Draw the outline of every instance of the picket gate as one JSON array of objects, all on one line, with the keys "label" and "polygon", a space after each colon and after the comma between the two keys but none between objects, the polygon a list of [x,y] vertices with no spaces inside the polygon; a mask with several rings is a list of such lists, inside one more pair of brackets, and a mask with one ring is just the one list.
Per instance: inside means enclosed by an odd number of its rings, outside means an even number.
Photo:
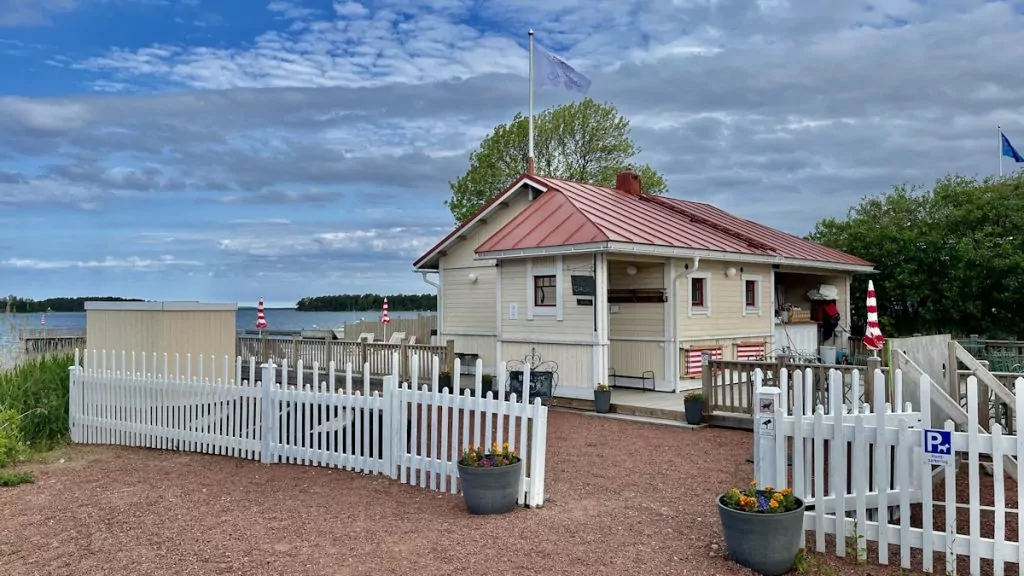
[{"label": "picket gate", "polygon": [[[351,363],[339,374],[333,361],[324,372],[316,362],[310,375],[300,360],[295,367],[295,385],[281,384],[291,382],[289,364],[258,366],[252,357],[245,375],[243,358],[216,360],[178,356],[76,351],[75,365],[70,368],[69,422],[73,443],[106,444],[194,452],[257,460],[265,464],[292,464],[327,467],[387,476],[404,483],[436,491],[458,494],[458,461],[467,446],[509,445],[524,460],[518,503],[532,507],[544,505],[547,409],[537,397],[532,404],[505,393],[504,362],[496,374],[497,391],[483,391],[481,361],[477,361],[474,389],[458,393],[439,386],[439,359],[435,356],[429,366],[432,384],[416,388],[394,375],[385,376],[380,391],[371,386],[370,366],[364,364],[361,389],[354,389]],[[419,382],[418,358],[411,359],[410,382]],[[455,375],[460,373],[460,360],[455,360]]]},{"label": "picket gate", "polygon": [[[897,412],[884,402],[885,374],[875,371],[874,405],[883,407],[874,411],[868,404],[846,408],[833,404],[830,416],[820,404],[811,411],[802,406],[804,376],[798,372],[783,380],[782,389],[764,388],[757,391],[759,398],[783,398],[788,385],[793,391],[794,409],[788,414],[785,401],[776,402],[774,411],[758,419],[774,418],[775,435],[757,431],[755,442],[765,454],[757,463],[758,477],[777,486],[791,486],[796,495],[805,499],[804,529],[812,532],[816,551],[826,552],[826,534],[835,535],[835,554],[842,557],[852,548],[858,561],[868,561],[868,541],[876,543],[873,561],[890,565],[890,546],[897,548],[901,568],[949,574],[981,574],[982,558],[991,561],[991,574],[1005,575],[1005,564],[1024,564],[1024,548],[1018,544],[1024,536],[1024,522],[1018,522],[1016,534],[1007,534],[1006,516],[1024,509],[1024,491],[1017,479],[1017,509],[1006,508],[1006,457],[1024,455],[1024,437],[1004,435],[1000,426],[993,423],[990,435],[979,432],[977,411],[969,410],[966,432],[957,432],[952,420],[945,421],[943,429],[951,434],[950,465],[925,464],[924,441],[932,415],[931,381],[923,375],[919,384],[920,412]],[[980,457],[991,456],[993,506],[981,506]],[[957,502],[957,467],[968,465],[968,502]],[[967,382],[968,406],[977,406],[978,380],[972,375]],[[981,536],[981,512],[995,516],[992,536]],[[1024,377],[1015,382],[1018,411],[1024,409]],[[966,534],[958,523],[957,510],[968,510]],[[841,374],[830,374],[830,389],[842,389]],[[853,456],[851,475],[846,477],[846,449]],[[934,494],[936,476],[944,480],[943,494]],[[1017,457],[1018,478],[1024,476],[1024,461]],[[920,550],[920,566],[912,566],[912,553]],[[912,521],[913,507],[920,507],[920,521]],[[899,514],[870,514],[895,507]],[[785,463],[792,456],[791,470]],[[902,385],[898,371],[895,382]]]}]

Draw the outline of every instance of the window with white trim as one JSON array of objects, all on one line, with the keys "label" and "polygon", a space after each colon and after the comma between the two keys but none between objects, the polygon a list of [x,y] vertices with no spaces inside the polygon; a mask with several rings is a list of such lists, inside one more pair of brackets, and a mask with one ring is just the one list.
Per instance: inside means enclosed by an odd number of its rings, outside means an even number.
[{"label": "window with white trim", "polygon": [[744,274],[741,278],[742,284],[742,309],[744,315],[761,315],[762,303],[762,278],[758,275],[748,275]]},{"label": "window with white trim", "polygon": [[533,258],[526,261],[526,283],[528,308],[527,309],[527,319],[531,320],[536,316],[554,316],[558,321],[563,319],[563,299],[562,289],[563,285],[561,256],[556,256],[552,267],[552,259],[542,259],[544,266],[535,266]]},{"label": "window with white trim", "polygon": [[690,275],[689,280],[689,287],[688,314],[691,316],[705,316],[710,315],[711,310],[710,301],[711,296],[710,291],[710,273],[695,273]]},{"label": "window with white trim", "polygon": [[553,307],[557,306],[557,277],[554,275],[534,275],[534,305],[538,307]]}]

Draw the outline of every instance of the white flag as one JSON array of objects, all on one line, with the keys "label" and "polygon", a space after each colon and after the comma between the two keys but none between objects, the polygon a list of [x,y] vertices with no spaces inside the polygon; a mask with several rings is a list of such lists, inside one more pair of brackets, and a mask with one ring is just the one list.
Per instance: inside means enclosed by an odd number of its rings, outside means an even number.
[{"label": "white flag", "polygon": [[577,71],[559,57],[537,46],[538,56],[535,60],[535,68],[534,83],[539,86],[547,86],[562,87],[568,90],[586,94],[590,87],[591,81],[588,77]]}]

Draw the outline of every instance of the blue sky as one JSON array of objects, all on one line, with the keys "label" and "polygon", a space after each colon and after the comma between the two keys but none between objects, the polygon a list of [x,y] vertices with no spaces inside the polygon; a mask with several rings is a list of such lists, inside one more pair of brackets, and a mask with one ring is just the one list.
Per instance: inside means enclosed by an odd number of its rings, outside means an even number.
[{"label": "blue sky", "polygon": [[[412,261],[451,228],[447,184],[467,169],[468,154],[491,129],[526,108],[526,29],[536,28],[538,40],[592,78],[591,97],[614,103],[632,122],[633,136],[643,149],[640,159],[665,172],[673,196],[702,200],[793,233],[804,234],[823,216],[841,215],[861,197],[903,182],[928,184],[949,171],[988,176],[997,170],[997,123],[1020,148],[1024,143],[1024,78],[1013,72],[1024,54],[1024,28],[1018,3],[975,0],[850,2],[810,0],[433,0],[332,1],[328,0],[0,0],[0,225],[0,292],[35,297],[78,294],[252,302],[262,295],[273,305],[290,304],[302,296],[346,292],[425,292],[432,289],[410,272]],[[574,94],[550,89],[538,92],[538,109],[572,100]]]}]

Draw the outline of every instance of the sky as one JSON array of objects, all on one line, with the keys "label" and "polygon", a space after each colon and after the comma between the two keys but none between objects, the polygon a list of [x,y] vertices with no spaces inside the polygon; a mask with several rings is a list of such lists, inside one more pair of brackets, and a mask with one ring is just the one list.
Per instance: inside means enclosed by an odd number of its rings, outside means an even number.
[{"label": "sky", "polygon": [[[303,296],[345,293],[431,293],[411,263],[452,228],[448,184],[468,169],[468,155],[495,126],[528,109],[527,32],[592,80],[589,96],[615,105],[631,122],[633,138],[643,151],[638,158],[665,173],[671,196],[710,202],[728,211],[802,236],[822,217],[843,215],[863,197],[902,183],[928,185],[949,172],[985,177],[998,173],[998,124],[1024,150],[1024,5],[1020,2],[968,0],[346,0],[0,0],[0,292],[35,298],[65,295],[114,295],[149,299],[192,300],[290,305]],[[547,87],[536,92],[536,110],[581,98],[575,92]]]}]

